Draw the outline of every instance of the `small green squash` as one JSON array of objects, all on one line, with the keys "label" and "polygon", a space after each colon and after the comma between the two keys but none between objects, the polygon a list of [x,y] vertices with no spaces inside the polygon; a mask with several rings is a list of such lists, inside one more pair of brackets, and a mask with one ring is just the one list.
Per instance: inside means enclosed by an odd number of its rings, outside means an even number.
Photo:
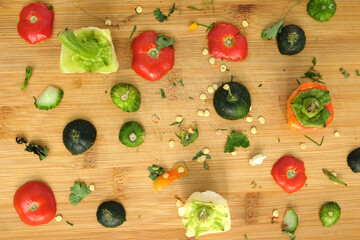
[{"label": "small green squash", "polygon": [[302,28],[296,25],[286,25],[277,36],[277,41],[279,52],[283,55],[294,55],[301,52],[304,48],[306,43],[306,38],[305,33]]},{"label": "small green squash", "polygon": [[121,83],[114,85],[110,92],[111,98],[115,105],[125,112],[135,112],[140,108],[141,100],[141,96],[139,90],[134,86],[130,84],[124,83]]},{"label": "small green squash", "polygon": [[90,148],[94,144],[96,137],[97,132],[94,126],[88,121],[80,119],[77,119],[67,124],[63,131],[63,142],[66,148],[74,155],[82,154]]},{"label": "small green squash", "polygon": [[124,123],[120,130],[119,135],[119,139],[121,143],[128,147],[136,147],[143,143],[145,139],[145,132],[142,126],[138,123],[134,121],[131,121]]},{"label": "small green squash", "polygon": [[124,208],[123,205],[117,202],[113,201],[108,201],[101,204],[100,204],[97,210],[96,217],[97,215],[97,220],[101,225],[105,227],[112,228],[122,225],[126,220],[126,213]]},{"label": "small green squash", "polygon": [[224,84],[215,91],[214,97],[213,104],[218,115],[224,119],[235,120],[243,118],[249,113],[251,104],[251,99],[250,94],[245,86],[240,83],[236,82],[229,82]]}]

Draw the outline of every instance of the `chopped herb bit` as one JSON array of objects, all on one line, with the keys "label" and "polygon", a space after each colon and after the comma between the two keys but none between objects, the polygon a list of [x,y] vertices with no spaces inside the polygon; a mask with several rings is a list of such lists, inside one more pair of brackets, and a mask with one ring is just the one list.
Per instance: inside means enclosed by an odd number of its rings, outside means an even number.
[{"label": "chopped herb bit", "polygon": [[149,179],[150,177],[153,181],[154,180],[159,176],[163,174],[164,172],[162,167],[159,167],[153,164],[154,165],[150,166],[147,168],[150,172]]},{"label": "chopped herb bit", "polygon": [[339,70],[340,70],[340,71],[344,76],[346,78],[350,77],[350,75],[345,69],[341,67]]},{"label": "chopped herb bit", "polygon": [[193,6],[187,6],[188,9],[199,11],[202,11],[202,9],[197,8]]},{"label": "chopped herb bit", "polygon": [[278,138],[278,142],[280,143],[280,138]]},{"label": "chopped herb bit", "polygon": [[260,87],[263,85],[261,84],[259,85],[257,86]]},{"label": "chopped herb bit", "polygon": [[27,86],[29,81],[32,74],[32,68],[30,67],[26,67],[26,76],[22,87],[21,90],[24,90]]},{"label": "chopped herb bit", "polygon": [[179,83],[180,83],[182,87],[184,87],[183,80],[181,79],[180,78]]},{"label": "chopped herb bit", "polygon": [[53,5],[51,5],[47,8],[50,10],[53,10],[53,8],[54,10]]},{"label": "chopped herb bit", "polygon": [[196,125],[195,124],[194,128],[191,133],[184,130],[184,129],[178,134],[180,135],[174,134],[181,140],[181,144],[185,147],[192,143],[197,139],[199,134],[198,135],[198,130]]},{"label": "chopped herb bit", "polygon": [[75,225],[74,224],[68,221],[65,222],[71,226]]},{"label": "chopped herb bit", "polygon": [[154,15],[156,19],[160,22],[162,22],[167,21],[170,16],[175,10],[175,3],[174,3],[167,16],[163,14],[161,10],[158,8],[157,7],[154,11]]},{"label": "chopped herb bit", "polygon": [[204,154],[203,151],[199,151],[192,159],[194,161],[198,159],[198,158],[202,156],[206,156],[207,161],[208,160],[212,158],[211,157],[209,154]]},{"label": "chopped herb bit", "polygon": [[314,67],[316,63],[316,58],[314,58],[312,62],[313,64],[312,68],[311,66],[310,69],[300,78],[308,78],[312,80],[313,82],[317,82],[322,84],[326,84],[320,80],[322,80],[322,76],[318,71],[314,69]]},{"label": "chopped herb bit", "polygon": [[324,138],[324,136],[323,136],[321,141],[320,144],[315,141],[309,137],[305,135],[303,136],[307,138],[308,138],[308,139],[317,145],[320,146],[322,145]]},{"label": "chopped herb bit", "polygon": [[88,186],[84,183],[82,183],[74,182],[74,186],[72,187],[70,187],[70,191],[69,200],[71,203],[71,204],[75,206],[83,199],[89,194],[91,193],[91,191]]},{"label": "chopped herb bit", "polygon": [[180,127],[183,121],[182,119],[180,122],[175,121],[175,122],[172,123],[168,126],[180,125],[177,127]]},{"label": "chopped herb bit", "polygon": [[29,152],[33,152],[34,154],[38,155],[40,161],[44,160],[48,155],[48,153],[49,149],[45,146],[46,147],[42,147],[41,145],[34,144],[30,142],[28,145],[26,145],[27,141],[23,138],[16,137],[16,142],[19,144],[26,144],[25,151]]},{"label": "chopped herb bit", "polygon": [[161,95],[162,98],[166,98],[166,97],[165,93],[163,89],[160,89]]},{"label": "chopped herb bit", "polygon": [[189,99],[193,100],[194,98],[193,97],[189,97]]},{"label": "chopped herb bit", "polygon": [[283,69],[283,73],[284,72],[287,70]]},{"label": "chopped herb bit", "polygon": [[348,185],[344,182],[340,180],[330,172],[328,170],[324,169],[322,169],[324,174],[332,181],[335,183],[341,184],[345,186],[346,186]]},{"label": "chopped herb bit", "polygon": [[235,147],[241,147],[246,148],[250,146],[250,143],[247,137],[241,132],[237,133],[234,131],[233,130],[229,136],[228,136],[224,152],[230,152],[230,153],[235,151]]},{"label": "chopped herb bit", "polygon": [[27,143],[26,139],[22,137],[23,138],[16,137],[16,140],[17,144],[26,144]]},{"label": "chopped herb bit", "polygon": [[162,49],[175,44],[175,40],[173,39],[168,38],[166,37],[162,34],[158,34],[158,38],[156,39],[155,40],[155,41],[157,45],[157,50],[160,51]]},{"label": "chopped herb bit", "polygon": [[317,60],[316,62],[316,57],[315,57],[312,62],[313,66],[316,66]]},{"label": "chopped herb bit", "polygon": [[173,81],[173,86],[176,87],[176,83],[174,82]]},{"label": "chopped herb bit", "polygon": [[205,160],[204,162],[204,168],[207,170],[209,170],[209,166]]},{"label": "chopped herb bit", "polygon": [[214,22],[208,26],[206,25],[197,23],[197,25],[202,26],[207,28],[206,31],[207,32],[214,28],[215,26],[215,22]]},{"label": "chopped herb bit", "polygon": [[105,94],[107,94],[107,92],[109,91],[105,90]]},{"label": "chopped herb bit", "polygon": [[135,24],[132,31],[132,32],[129,38],[130,39],[131,39],[133,35],[136,30],[137,26]]},{"label": "chopped herb bit", "polygon": [[248,240],[247,235],[245,233],[244,236],[245,240]]},{"label": "chopped herb bit", "polygon": [[360,71],[358,70],[356,70],[356,75],[359,76],[360,76]]},{"label": "chopped herb bit", "polygon": [[300,81],[297,79],[296,79],[298,84],[301,85]]}]

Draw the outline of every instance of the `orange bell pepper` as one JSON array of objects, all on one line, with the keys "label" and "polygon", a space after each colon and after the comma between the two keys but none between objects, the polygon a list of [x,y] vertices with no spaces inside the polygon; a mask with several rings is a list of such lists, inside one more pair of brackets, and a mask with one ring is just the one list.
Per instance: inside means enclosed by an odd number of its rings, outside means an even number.
[{"label": "orange bell pepper", "polygon": [[326,91],[327,87],[324,85],[313,82],[305,82],[296,89],[291,95],[287,101],[287,112],[288,124],[290,128],[293,128],[298,131],[309,130],[317,130],[322,129],[327,126],[333,121],[334,113],[333,106],[331,102],[323,107],[330,111],[331,116],[327,121],[326,126],[322,127],[309,127],[303,126],[303,124],[302,123],[298,121],[291,104],[293,101],[299,94],[301,92],[307,91],[313,89],[318,89]]},{"label": "orange bell pepper", "polygon": [[160,191],[166,186],[175,180],[187,174],[188,173],[184,163],[183,162],[179,162],[175,164],[170,171],[159,176],[154,180],[154,187],[156,192],[158,192]]}]

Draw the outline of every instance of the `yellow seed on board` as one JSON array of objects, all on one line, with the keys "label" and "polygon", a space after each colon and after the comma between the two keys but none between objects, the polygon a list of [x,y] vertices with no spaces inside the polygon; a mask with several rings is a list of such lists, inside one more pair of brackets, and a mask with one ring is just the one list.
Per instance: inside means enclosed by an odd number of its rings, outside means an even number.
[{"label": "yellow seed on board", "polygon": [[261,116],[258,118],[258,120],[260,124],[264,124],[265,122],[265,118]]},{"label": "yellow seed on board", "polygon": [[221,65],[220,68],[221,73],[222,72],[226,72],[227,68],[226,65]]},{"label": "yellow seed on board", "polygon": [[206,100],[207,98],[206,94],[202,93],[201,95],[200,93],[200,100]]},{"label": "yellow seed on board", "polygon": [[251,129],[251,133],[254,134],[258,133],[257,132],[257,128],[256,127],[252,127]]},{"label": "yellow seed on board", "polygon": [[139,14],[143,11],[143,9],[140,5],[136,7],[135,10],[136,13]]},{"label": "yellow seed on board", "polygon": [[169,141],[169,146],[170,148],[174,148],[174,141]]},{"label": "yellow seed on board", "polygon": [[56,222],[61,222],[63,218],[62,217],[61,215],[57,215],[55,218]]},{"label": "yellow seed on board", "polygon": [[208,86],[208,89],[207,89],[209,93],[214,93],[215,92],[215,88],[214,90],[213,86]]},{"label": "yellow seed on board", "polygon": [[182,116],[177,116],[175,120],[177,120],[175,121],[179,123],[182,122],[183,119]]},{"label": "yellow seed on board", "polygon": [[203,151],[204,154],[209,154],[209,149],[208,148],[204,148]]},{"label": "yellow seed on board", "polygon": [[216,91],[218,88],[218,84],[213,84],[212,86]]},{"label": "yellow seed on board", "polygon": [[232,153],[230,154],[234,156],[238,154],[237,153],[236,151],[232,151],[234,152],[230,152]]},{"label": "yellow seed on board", "polygon": [[207,48],[204,48],[202,51],[202,55],[204,55],[204,56],[208,55],[209,52]]},{"label": "yellow seed on board", "polygon": [[215,64],[215,58],[214,57],[210,57],[209,59],[209,63],[213,65]]},{"label": "yellow seed on board", "polygon": [[242,22],[242,26],[245,27],[245,28],[249,26],[249,23],[244,19]]},{"label": "yellow seed on board", "polygon": [[106,19],[105,22],[106,27],[107,26],[111,26],[112,25],[112,21],[110,19]]},{"label": "yellow seed on board", "polygon": [[209,109],[208,111],[207,108],[204,112],[204,116],[207,117],[210,115]]},{"label": "yellow seed on board", "polygon": [[306,149],[306,144],[305,143],[301,143],[300,146],[301,149],[304,150]]},{"label": "yellow seed on board", "polygon": [[253,122],[253,117],[249,116],[247,118],[246,116],[246,121],[250,123],[251,122]]}]

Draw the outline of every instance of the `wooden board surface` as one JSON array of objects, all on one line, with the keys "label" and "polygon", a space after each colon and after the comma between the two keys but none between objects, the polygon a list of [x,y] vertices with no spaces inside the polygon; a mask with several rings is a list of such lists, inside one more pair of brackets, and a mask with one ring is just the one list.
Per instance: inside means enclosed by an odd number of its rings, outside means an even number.
[{"label": "wooden board surface", "polygon": [[[177,9],[168,22],[158,23],[151,12],[158,7],[165,10],[171,7],[173,1],[142,1],[48,0],[55,8],[54,36],[46,42],[32,46],[19,37],[16,30],[19,11],[31,1],[0,0],[0,224],[0,239],[186,239],[184,229],[174,204],[174,195],[185,199],[194,191],[212,190],[219,193],[229,201],[233,229],[226,233],[206,236],[201,239],[244,239],[244,233],[249,239],[289,239],[281,233],[281,224],[269,224],[273,209],[279,209],[281,222],[287,208],[291,207],[299,214],[299,227],[296,233],[297,239],[358,239],[360,234],[359,224],[360,192],[359,176],[347,168],[346,157],[350,151],[359,146],[360,77],[355,76],[355,70],[359,67],[360,8],[358,0],[339,0],[336,15],[327,23],[316,22],[307,15],[305,2],[296,7],[286,19],[286,24],[296,23],[305,29],[307,37],[306,50],[295,56],[280,56],[275,41],[263,41],[260,36],[262,30],[280,19],[293,2],[289,0],[268,1],[258,0],[214,0],[213,11],[201,12],[186,9],[188,5],[201,7],[201,1],[176,1]],[[91,74],[61,74],[59,68],[59,55],[61,46],[55,36],[67,26],[76,29],[89,26],[105,28],[106,17],[112,20],[111,32],[120,66],[118,72],[109,75]],[[296,79],[309,69],[313,57],[317,57],[317,67],[330,91],[335,110],[334,122],[326,129],[305,134],[319,142],[324,135],[324,144],[320,147],[307,140],[302,132],[295,132],[287,127],[285,100],[298,86]],[[159,82],[148,82],[136,75],[131,67],[132,56],[129,37],[134,25],[138,27],[133,37],[146,30],[154,30],[176,39],[175,68]],[[214,21],[223,21],[235,24],[248,39],[249,55],[246,61],[236,63],[223,61],[231,71],[221,74],[218,68],[208,63],[208,56],[201,56],[202,49],[208,45],[203,27],[191,32],[186,29],[192,21],[208,24]],[[52,187],[57,201],[58,213],[75,226],[53,221],[46,225],[31,227],[22,223],[13,208],[12,199],[17,188],[29,180],[42,180]],[[247,86],[252,96],[252,116],[256,119],[261,115],[265,117],[267,123],[261,126],[256,120],[250,124],[244,120],[230,121],[220,118],[214,110],[210,93],[207,103],[199,99],[200,92],[206,92],[208,85],[229,80],[231,74]],[[304,161],[308,178],[306,187],[291,195],[285,193],[273,180],[270,173],[273,163],[284,154],[291,154]],[[68,122],[78,118],[89,120],[95,125],[98,133],[94,146],[84,154],[73,157],[62,144],[62,130]],[[189,170],[189,175],[168,186],[163,192],[155,194],[146,167],[154,163],[169,169],[176,161],[185,161]],[[109,95],[110,87],[119,82],[131,83],[138,87],[142,95],[142,105],[137,113],[124,113],[113,104]],[[95,215],[97,207],[103,200],[119,200],[126,208],[127,222],[119,228],[105,229],[97,223]],[[136,149],[125,148],[118,140],[120,125],[129,120],[136,120],[144,126],[147,136],[146,141]],[[247,151],[239,149],[237,156],[223,153],[227,133],[221,136],[215,135],[215,130],[221,128],[245,132],[252,145]],[[32,96],[39,96],[48,85],[60,86],[64,91],[64,98],[58,107],[49,111],[40,111],[34,107]],[[173,134],[178,132],[177,126],[169,126],[179,114],[185,118],[183,126],[191,126],[194,122],[198,124],[200,135],[197,141],[184,149]],[[343,208],[339,223],[329,228],[323,228],[319,219],[319,209],[326,201],[336,201]],[[69,189],[75,180],[95,184],[96,189],[77,206],[73,206],[68,202]],[[15,136],[23,136],[32,141],[50,147],[49,157],[41,162],[32,154],[23,151],[24,147],[15,143]],[[211,150],[210,171],[205,171],[200,164],[191,161],[192,157],[205,146]],[[342,180],[348,183],[348,187],[335,185],[322,174],[322,168],[336,171]],[[268,157],[261,166],[251,167],[247,160],[260,152]],[[34,70],[28,87],[21,91],[26,66],[32,66]],[[250,203],[254,208],[253,217],[246,222],[249,206],[245,196],[252,196]],[[209,109],[211,114],[209,118],[197,117],[197,109]],[[339,71],[340,66],[346,68],[352,75],[346,80]],[[133,10],[139,4],[143,6],[144,12],[137,16]],[[150,119],[155,113],[161,120],[155,125]],[[262,189],[253,189],[249,184],[255,180]],[[259,131],[255,136],[250,133],[251,126],[256,126]],[[175,140],[175,149],[168,148],[168,140]],[[241,25],[242,19],[247,19],[249,27],[245,29]],[[182,78],[185,87],[172,84]],[[167,98],[161,99],[160,88],[165,90]],[[300,142],[306,142],[306,151],[299,148]],[[333,136],[335,129],[341,133],[339,139]]]}]

